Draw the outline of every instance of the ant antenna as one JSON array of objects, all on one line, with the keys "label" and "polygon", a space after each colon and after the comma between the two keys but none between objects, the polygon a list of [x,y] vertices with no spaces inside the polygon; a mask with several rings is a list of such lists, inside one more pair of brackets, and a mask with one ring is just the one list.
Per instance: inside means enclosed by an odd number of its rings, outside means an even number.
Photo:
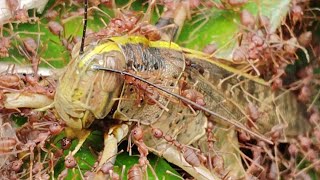
[{"label": "ant antenna", "polygon": [[85,38],[86,34],[87,22],[87,14],[88,4],[88,0],[84,0],[84,22],[83,31],[81,45],[79,53],[79,55],[82,55],[84,51]]},{"label": "ant antenna", "polygon": [[123,75],[129,76],[139,80],[160,90],[177,98],[191,105],[196,107],[201,110],[219,118],[233,125],[238,128],[243,130],[251,135],[256,137],[268,143],[269,144],[273,145],[273,142],[268,139],[267,139],[260,134],[250,130],[246,127],[240,123],[232,119],[225,118],[225,117],[203,106],[201,106],[194,102],[180,95],[173,93],[162,87],[152,83],[147,80],[133,74],[123,71],[109,68],[100,66],[98,65],[93,65],[90,67],[94,70],[102,70],[117,73]]}]

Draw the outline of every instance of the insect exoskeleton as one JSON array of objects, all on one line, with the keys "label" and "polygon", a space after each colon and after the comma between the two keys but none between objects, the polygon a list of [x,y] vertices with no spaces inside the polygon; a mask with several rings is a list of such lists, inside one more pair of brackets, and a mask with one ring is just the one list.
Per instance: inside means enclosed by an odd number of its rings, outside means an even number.
[{"label": "insect exoskeleton", "polygon": [[101,40],[97,42],[90,42],[88,46],[86,46],[84,54],[74,57],[65,70],[64,74],[60,78],[59,84],[56,90],[55,101],[55,107],[58,113],[68,126],[74,129],[81,129],[86,128],[91,125],[92,121],[95,119],[102,119],[108,114],[114,104],[114,103],[119,96],[122,88],[123,80],[121,76],[114,73],[92,70],[91,67],[94,64],[98,64],[107,67],[121,70],[125,68],[126,64],[124,56],[119,47],[116,43],[108,39],[106,40]]},{"label": "insect exoskeleton", "polygon": [[[165,81],[167,87],[176,85],[185,65],[182,52],[176,50],[181,48],[173,43],[169,43],[161,41],[150,41],[143,37],[139,36],[129,36],[127,37],[116,37],[108,38],[94,42],[91,40],[86,47],[83,55],[75,56],[69,64],[60,79],[60,83],[56,89],[55,102],[55,107],[58,113],[68,126],[74,129],[78,129],[87,128],[94,119],[102,119],[108,114],[117,100],[119,99],[123,84],[123,76],[112,72],[96,71],[91,69],[92,65],[99,65],[113,69],[120,70],[133,70],[137,72],[144,72],[146,76],[161,77],[157,80]],[[145,112],[149,111],[150,118],[142,117],[137,117],[137,119],[150,119],[149,123],[157,119],[154,116],[164,109],[161,107],[151,109],[146,107],[142,108],[138,107],[141,111]],[[119,105],[118,109],[120,113],[116,113],[114,116],[120,119],[127,120],[131,113],[135,114],[139,111],[130,111],[128,116],[122,114],[125,108],[132,108],[127,102],[123,106]],[[127,94],[127,88],[121,94]],[[163,99],[158,100],[165,104]]]},{"label": "insect exoskeleton", "polygon": [[[214,116],[218,125],[211,130],[217,138],[217,142],[228,139],[230,143],[237,144],[238,140],[234,131],[225,130],[230,124],[261,140],[273,144],[267,137],[259,134],[269,132],[272,126],[279,123],[281,119],[271,109],[277,108],[282,115],[289,106],[291,113],[284,121],[289,127],[286,133],[290,134],[289,130],[300,126],[304,122],[295,120],[303,116],[299,110],[299,105],[288,93],[283,95],[281,91],[272,92],[265,81],[235,69],[200,52],[182,48],[175,43],[162,41],[151,41],[141,36],[124,36],[102,39],[97,41],[89,40],[83,54],[75,57],[69,64],[60,79],[60,83],[56,89],[55,102],[55,107],[58,113],[68,126],[74,129],[88,128],[94,119],[102,119],[112,110],[114,119],[129,121],[133,119],[138,120],[145,132],[143,140],[149,150],[163,156],[168,160],[184,169],[190,174],[196,177],[203,178],[210,176],[216,176],[209,169],[200,163],[192,161],[197,158],[190,150],[185,158],[193,164],[192,168],[178,156],[173,154],[180,153],[176,146],[169,143],[170,141],[153,137],[150,126],[160,129],[167,137],[171,137],[181,144],[190,146],[196,142],[203,153],[211,157],[209,151],[214,151],[206,144],[213,139],[205,135],[209,114]],[[230,147],[223,150],[221,155],[224,161],[226,172],[230,171],[230,176],[239,177],[243,176],[245,171],[240,163],[234,163],[239,156],[238,146]],[[245,109],[250,103],[257,104],[259,116],[257,122],[252,121],[252,114],[247,114]],[[97,65],[118,71],[118,73],[110,71],[98,71],[92,65]],[[149,98],[155,94],[159,94],[157,98],[153,98],[153,103],[148,103]],[[213,143],[216,148],[221,149],[226,147],[219,143]],[[135,77],[123,76],[126,71],[136,75]],[[117,143],[114,136],[104,136],[116,141],[112,144],[116,147]],[[141,81],[138,77],[147,80],[151,85]],[[253,126],[251,130],[244,124],[249,124]],[[181,94],[181,98],[177,98],[176,94]],[[188,103],[184,98],[196,104]],[[235,165],[237,170],[231,170]],[[257,134],[254,128],[259,129]],[[309,127],[305,126],[301,131]],[[202,107],[208,108],[205,111]],[[193,167],[198,166],[197,170]]]}]

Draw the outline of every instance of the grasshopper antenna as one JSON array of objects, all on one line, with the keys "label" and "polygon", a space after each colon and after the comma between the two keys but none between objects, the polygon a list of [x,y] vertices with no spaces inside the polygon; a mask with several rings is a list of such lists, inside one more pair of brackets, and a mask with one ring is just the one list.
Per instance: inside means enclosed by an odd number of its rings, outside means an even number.
[{"label": "grasshopper antenna", "polygon": [[225,118],[225,117],[203,106],[201,106],[194,102],[184,97],[177,94],[173,93],[162,87],[152,83],[147,80],[133,74],[123,71],[109,68],[100,66],[98,65],[93,65],[90,67],[94,70],[100,70],[112,72],[127,76],[129,76],[139,80],[160,90],[173,96],[191,105],[196,107],[201,110],[219,118],[233,125],[238,128],[243,130],[248,133],[268,143],[269,144],[273,145],[273,142],[266,138],[262,135],[253,131],[252,131],[246,127],[242,124],[232,119]]},{"label": "grasshopper antenna", "polygon": [[84,51],[85,38],[86,34],[87,24],[87,14],[88,4],[88,0],[84,0],[84,21],[83,32],[82,36],[81,45],[79,53],[79,55],[82,55]]}]

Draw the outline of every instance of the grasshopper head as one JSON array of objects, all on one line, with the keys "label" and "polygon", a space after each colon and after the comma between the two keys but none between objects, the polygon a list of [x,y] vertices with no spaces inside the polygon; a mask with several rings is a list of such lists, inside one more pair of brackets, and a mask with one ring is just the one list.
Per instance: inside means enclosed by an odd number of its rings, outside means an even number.
[{"label": "grasshopper head", "polygon": [[60,78],[55,97],[55,107],[58,113],[68,126],[74,129],[80,129],[89,127],[94,119],[102,119],[109,113],[116,100],[119,96],[122,89],[123,81],[120,75],[111,72],[92,70],[91,66],[95,64],[110,68],[121,70],[125,68],[125,59],[117,44],[113,42],[107,42],[96,45],[92,45],[87,47],[84,54],[73,59],[68,65],[64,73]]}]

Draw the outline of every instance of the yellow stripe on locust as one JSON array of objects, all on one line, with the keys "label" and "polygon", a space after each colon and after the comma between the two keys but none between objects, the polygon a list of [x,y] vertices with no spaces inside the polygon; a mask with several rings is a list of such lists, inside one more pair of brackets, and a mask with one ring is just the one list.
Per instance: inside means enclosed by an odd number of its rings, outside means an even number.
[{"label": "yellow stripe on locust", "polygon": [[108,42],[107,42],[96,46],[96,47],[83,57],[83,59],[79,62],[79,66],[80,68],[84,66],[91,57],[97,54],[100,54],[105,52],[116,51],[121,51],[120,47],[114,42],[110,42],[112,41]]},{"label": "yellow stripe on locust", "polygon": [[133,44],[142,44],[148,47],[162,48],[166,48],[174,50],[181,51],[182,49],[180,46],[175,43],[171,42],[163,41],[151,41],[146,38],[142,36],[121,36],[117,37],[113,37],[109,39],[120,45]]}]

